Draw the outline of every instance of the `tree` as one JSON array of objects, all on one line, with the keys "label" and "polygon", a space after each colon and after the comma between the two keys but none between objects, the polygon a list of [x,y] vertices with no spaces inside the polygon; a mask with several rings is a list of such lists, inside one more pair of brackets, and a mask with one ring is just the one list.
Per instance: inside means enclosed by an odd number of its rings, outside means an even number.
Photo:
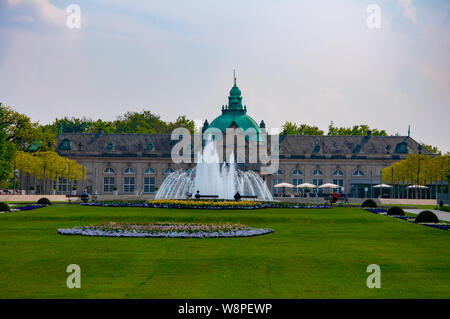
[{"label": "tree", "polygon": [[17,112],[12,109],[13,108],[7,107],[0,103],[0,107],[2,110],[2,115],[0,118],[0,126],[4,128],[5,136],[6,141],[12,143],[19,150],[24,150],[22,151],[30,150],[34,151],[38,150],[45,151],[53,148],[56,143],[56,136],[49,128],[40,126],[38,122],[31,122],[31,119],[25,115]]},{"label": "tree", "polygon": [[296,123],[290,122],[288,121],[283,124],[283,133],[281,134],[290,135],[324,135],[324,131],[320,130],[317,126],[312,126],[305,124],[301,124],[298,127]]},{"label": "tree", "polygon": [[[15,150],[13,144],[7,141],[6,129],[6,125],[0,122],[0,184],[4,184],[11,175],[13,169],[12,162],[14,155]],[[4,108],[0,103],[0,118],[3,118],[4,114]]]},{"label": "tree", "polygon": [[54,133],[57,135],[61,133],[83,133],[87,131],[90,127],[94,121],[88,119],[82,118],[84,119],[80,119],[73,117],[69,118],[65,117],[61,119],[56,119],[53,123],[48,126],[52,131]]},{"label": "tree", "polygon": [[183,127],[189,130],[191,134],[199,133],[200,132],[196,132],[195,122],[192,120],[186,119],[188,118],[184,115],[180,116],[178,116],[177,120],[168,124],[168,134],[172,132],[175,128],[182,127]]},{"label": "tree", "polygon": [[385,130],[380,130],[376,128],[371,129],[368,125],[364,124],[359,125],[355,125],[352,127],[338,127],[334,126],[334,122],[332,120],[328,127],[328,134],[326,135],[333,136],[363,136],[367,135],[368,131],[371,131],[372,135],[377,136],[386,136],[388,135]]},{"label": "tree", "polygon": [[430,145],[424,144],[426,143],[421,143],[422,147],[424,148],[432,154],[439,154],[439,155],[443,153],[438,149],[438,147]]}]

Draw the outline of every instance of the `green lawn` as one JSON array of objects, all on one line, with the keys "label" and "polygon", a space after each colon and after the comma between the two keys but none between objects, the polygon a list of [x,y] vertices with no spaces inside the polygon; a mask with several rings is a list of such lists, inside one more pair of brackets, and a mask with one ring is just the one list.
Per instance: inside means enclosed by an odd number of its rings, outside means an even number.
[{"label": "green lawn", "polygon": [[[450,232],[413,224],[389,217],[368,213],[358,208],[306,209],[274,209],[235,211],[180,210],[137,208],[115,208],[85,207],[73,205],[57,205],[37,210],[0,215],[0,298],[450,298]],[[251,226],[275,229],[274,233],[258,237],[224,239],[111,238],[58,235],[55,230],[105,221],[153,222],[159,221],[200,222],[237,222]],[[66,288],[66,266],[73,263],[81,266],[81,289]],[[370,264],[379,264],[381,268],[381,289],[369,289],[366,285],[366,267]]]}]

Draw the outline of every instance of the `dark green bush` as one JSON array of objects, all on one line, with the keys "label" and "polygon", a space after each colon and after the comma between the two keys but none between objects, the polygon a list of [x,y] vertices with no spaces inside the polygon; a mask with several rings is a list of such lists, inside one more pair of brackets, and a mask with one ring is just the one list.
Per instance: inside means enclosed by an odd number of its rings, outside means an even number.
[{"label": "dark green bush", "polygon": [[8,204],[4,202],[0,202],[0,211],[10,211],[10,208]]},{"label": "dark green bush", "polygon": [[387,212],[387,215],[392,216],[405,216],[405,213],[402,208],[394,206],[394,207],[389,208]]},{"label": "dark green bush", "polygon": [[439,223],[439,220],[437,216],[432,212],[428,210],[425,210],[418,214],[415,220],[416,223]]},{"label": "dark green bush", "polygon": [[365,207],[376,208],[377,206],[376,202],[375,201],[371,199],[369,199],[365,200],[362,204],[361,207]]},{"label": "dark green bush", "polygon": [[41,198],[37,201],[37,204],[42,205],[51,205],[51,203],[49,199],[45,197]]}]

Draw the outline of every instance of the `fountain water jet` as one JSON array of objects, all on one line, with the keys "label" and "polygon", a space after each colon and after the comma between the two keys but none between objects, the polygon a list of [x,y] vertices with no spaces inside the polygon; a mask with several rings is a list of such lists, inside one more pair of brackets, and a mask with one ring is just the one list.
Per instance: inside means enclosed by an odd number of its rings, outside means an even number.
[{"label": "fountain water jet", "polygon": [[196,168],[189,172],[179,170],[172,173],[164,180],[155,197],[157,199],[184,199],[187,192],[195,194],[198,189],[202,195],[217,195],[222,199],[233,199],[236,192],[239,191],[241,195],[246,195],[257,196],[257,200],[272,201],[272,196],[265,183],[259,175],[252,171],[242,171],[237,169],[234,160],[233,153],[227,161],[220,165],[219,158],[216,148],[213,142],[209,141],[204,148],[203,153],[198,156],[199,159]]}]

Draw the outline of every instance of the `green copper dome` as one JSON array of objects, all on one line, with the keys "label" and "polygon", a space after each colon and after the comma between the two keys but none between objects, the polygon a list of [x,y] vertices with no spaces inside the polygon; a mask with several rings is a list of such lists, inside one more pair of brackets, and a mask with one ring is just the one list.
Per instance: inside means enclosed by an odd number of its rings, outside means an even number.
[{"label": "green copper dome", "polygon": [[250,116],[246,114],[247,112],[246,106],[243,107],[242,102],[241,90],[237,87],[235,79],[234,85],[230,91],[230,95],[228,98],[229,102],[227,106],[222,106],[222,114],[212,121],[208,128],[218,128],[224,133],[226,133],[226,129],[236,124],[240,128],[245,131],[250,128],[254,128],[257,134],[257,139],[260,140],[260,128],[258,125]]}]

